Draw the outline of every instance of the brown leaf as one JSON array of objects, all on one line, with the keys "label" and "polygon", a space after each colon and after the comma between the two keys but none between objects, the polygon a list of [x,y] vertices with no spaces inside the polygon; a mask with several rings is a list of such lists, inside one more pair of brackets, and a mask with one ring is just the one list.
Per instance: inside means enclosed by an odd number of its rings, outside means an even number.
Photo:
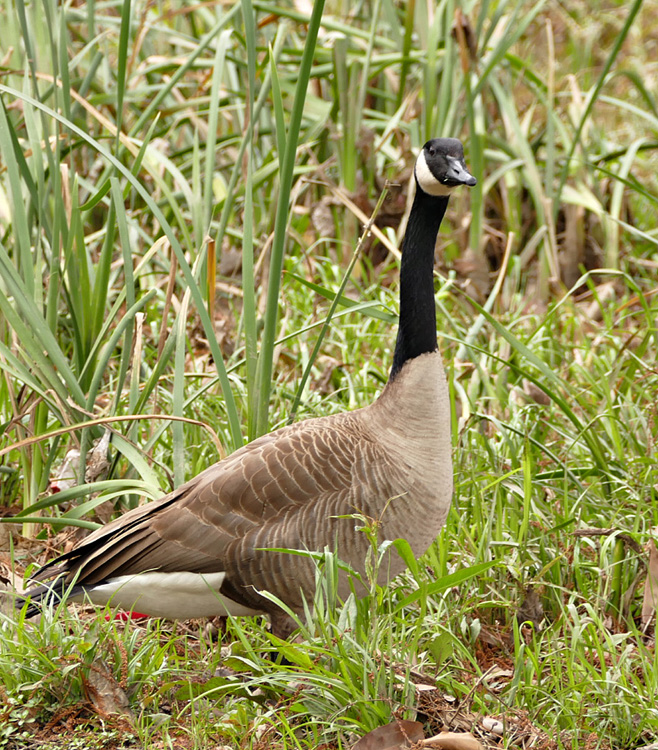
[{"label": "brown leaf", "polygon": [[0,524],[0,554],[8,554],[12,547],[12,536],[10,528],[8,524]]},{"label": "brown leaf", "polygon": [[226,277],[233,277],[242,271],[242,253],[236,248],[232,246],[227,247],[223,248],[219,262],[219,266],[218,270],[220,275]]},{"label": "brown leaf", "polygon": [[544,617],[542,602],[538,594],[532,586],[528,586],[525,590],[525,597],[517,613],[517,621],[521,624],[525,622],[532,622],[538,629]]},{"label": "brown leaf", "polygon": [[566,204],[563,208],[564,216],[564,230],[563,241],[560,249],[559,258],[562,280],[567,287],[573,286],[581,276],[581,268],[585,260],[585,246],[586,236],[585,211],[584,207],[570,204]]},{"label": "brown leaf", "polygon": [[402,750],[422,741],[424,736],[422,723],[406,720],[400,720],[375,729],[365,735],[352,746],[352,750]]},{"label": "brown leaf", "polygon": [[108,454],[111,433],[108,428],[102,437],[94,442],[92,450],[87,453],[86,463],[85,480],[89,483],[95,482],[101,477],[105,475],[110,466]]},{"label": "brown leaf", "polygon": [[311,220],[319,236],[325,238],[332,238],[335,234],[336,230],[332,208],[332,200],[325,197],[314,205],[311,212]]},{"label": "brown leaf", "polygon": [[455,11],[455,18],[453,23],[452,32],[453,37],[457,42],[459,46],[461,61],[464,72],[469,71],[469,59],[475,63],[477,55],[477,44],[475,34],[469,20],[463,13],[459,7]]},{"label": "brown leaf", "polygon": [[95,659],[90,668],[89,676],[85,683],[87,694],[95,709],[99,715],[104,716],[111,714],[120,714],[132,718],[133,714],[129,706],[129,701],[127,695],[112,675],[108,665],[101,659]]},{"label": "brown leaf", "polygon": [[476,299],[481,300],[485,300],[492,286],[490,276],[488,263],[482,254],[474,252],[471,248],[467,248],[459,257],[455,259],[453,265],[458,274],[466,279],[464,287],[468,293]]},{"label": "brown leaf", "polygon": [[484,746],[469,732],[465,733],[445,732],[424,740],[420,743],[421,747],[436,748],[443,750],[484,750]]},{"label": "brown leaf", "polygon": [[504,724],[499,720],[492,717],[482,717],[482,725],[484,729],[493,734],[502,736],[504,733]]},{"label": "brown leaf", "polygon": [[527,379],[523,379],[522,384],[523,390],[527,397],[536,403],[544,406],[548,406],[551,404],[551,400],[549,396],[535,384]]}]

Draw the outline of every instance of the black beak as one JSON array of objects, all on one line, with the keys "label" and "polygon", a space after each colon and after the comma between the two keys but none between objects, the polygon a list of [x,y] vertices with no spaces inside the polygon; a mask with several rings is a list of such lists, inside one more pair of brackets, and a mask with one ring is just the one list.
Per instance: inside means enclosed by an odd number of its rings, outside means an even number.
[{"label": "black beak", "polygon": [[449,167],[444,184],[452,186],[465,185],[471,187],[475,186],[477,182],[476,178],[469,172],[462,160],[452,157],[448,157],[448,165]]}]

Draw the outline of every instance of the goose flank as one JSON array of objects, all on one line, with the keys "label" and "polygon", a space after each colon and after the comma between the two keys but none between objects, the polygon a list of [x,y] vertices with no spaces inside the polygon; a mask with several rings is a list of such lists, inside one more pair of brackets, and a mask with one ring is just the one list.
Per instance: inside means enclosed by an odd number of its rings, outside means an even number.
[{"label": "goose flank", "polygon": [[[315,564],[307,557],[275,551],[271,548],[321,551],[328,546],[357,571],[362,572],[370,544],[354,519],[341,516],[357,513],[378,520],[380,540],[407,539],[416,557],[422,555],[438,534],[447,517],[452,495],[452,474],[449,395],[437,343],[433,272],[436,238],[453,188],[477,184],[465,165],[462,145],[457,139],[441,138],[426,142],[415,164],[416,191],[403,243],[400,277],[400,321],[389,381],[377,401],[362,409],[300,422],[258,438],[157,501],[134,509],[92,533],[72,550],[43,566],[34,579],[47,582],[28,591],[28,616],[69,588],[69,598],[137,610],[150,615],[178,619],[218,615],[269,614],[273,632],[284,638],[294,629],[292,619],[259,592],[268,591],[300,614],[315,590]],[[383,584],[403,570],[404,563],[394,550],[379,573]],[[350,591],[348,579],[339,582],[339,594],[344,598]]]}]

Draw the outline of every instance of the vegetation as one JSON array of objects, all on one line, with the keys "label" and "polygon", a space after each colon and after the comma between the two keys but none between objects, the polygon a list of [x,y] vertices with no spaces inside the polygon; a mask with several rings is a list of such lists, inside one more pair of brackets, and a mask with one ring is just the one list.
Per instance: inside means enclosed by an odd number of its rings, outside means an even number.
[{"label": "vegetation", "polygon": [[[323,556],[316,616],[301,624],[301,642],[279,643],[258,619],[230,621],[219,649],[201,635],[201,625],[106,620],[102,613],[62,608],[32,624],[11,609],[0,622],[0,747],[48,747],[67,731],[72,747],[263,748],[344,748],[380,724],[419,715],[435,733],[444,722],[464,728],[481,715],[505,720],[502,740],[474,725],[485,747],[637,748],[658,736],[658,661],[651,629],[641,620],[644,545],[658,524],[657,429],[658,295],[656,33],[658,2],[474,0],[277,3],[26,2],[15,0],[2,15],[0,73],[0,485],[2,561],[8,579],[62,547],[76,527],[90,528],[121,510],[158,496],[252,438],[289,421],[369,404],[386,381],[395,333],[397,263],[414,152],[431,135],[461,136],[479,186],[454,197],[437,254],[437,321],[454,401],[455,499],[445,530],[430,551],[388,590],[342,605],[331,596],[336,560]],[[72,487],[54,494],[48,490],[72,447],[80,451]],[[372,235],[354,249],[383,192]],[[109,436],[109,465],[91,449]]]}]

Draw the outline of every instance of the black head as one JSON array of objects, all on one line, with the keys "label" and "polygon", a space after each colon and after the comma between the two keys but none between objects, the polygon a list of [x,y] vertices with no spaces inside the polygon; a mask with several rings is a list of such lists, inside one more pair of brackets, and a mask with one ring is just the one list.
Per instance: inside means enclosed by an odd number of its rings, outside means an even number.
[{"label": "black head", "polygon": [[419,188],[429,195],[438,196],[448,196],[452,189],[460,185],[473,186],[477,183],[476,178],[471,175],[465,164],[462,144],[459,140],[451,138],[437,138],[429,141],[424,145],[417,159],[415,167],[415,176]]}]

